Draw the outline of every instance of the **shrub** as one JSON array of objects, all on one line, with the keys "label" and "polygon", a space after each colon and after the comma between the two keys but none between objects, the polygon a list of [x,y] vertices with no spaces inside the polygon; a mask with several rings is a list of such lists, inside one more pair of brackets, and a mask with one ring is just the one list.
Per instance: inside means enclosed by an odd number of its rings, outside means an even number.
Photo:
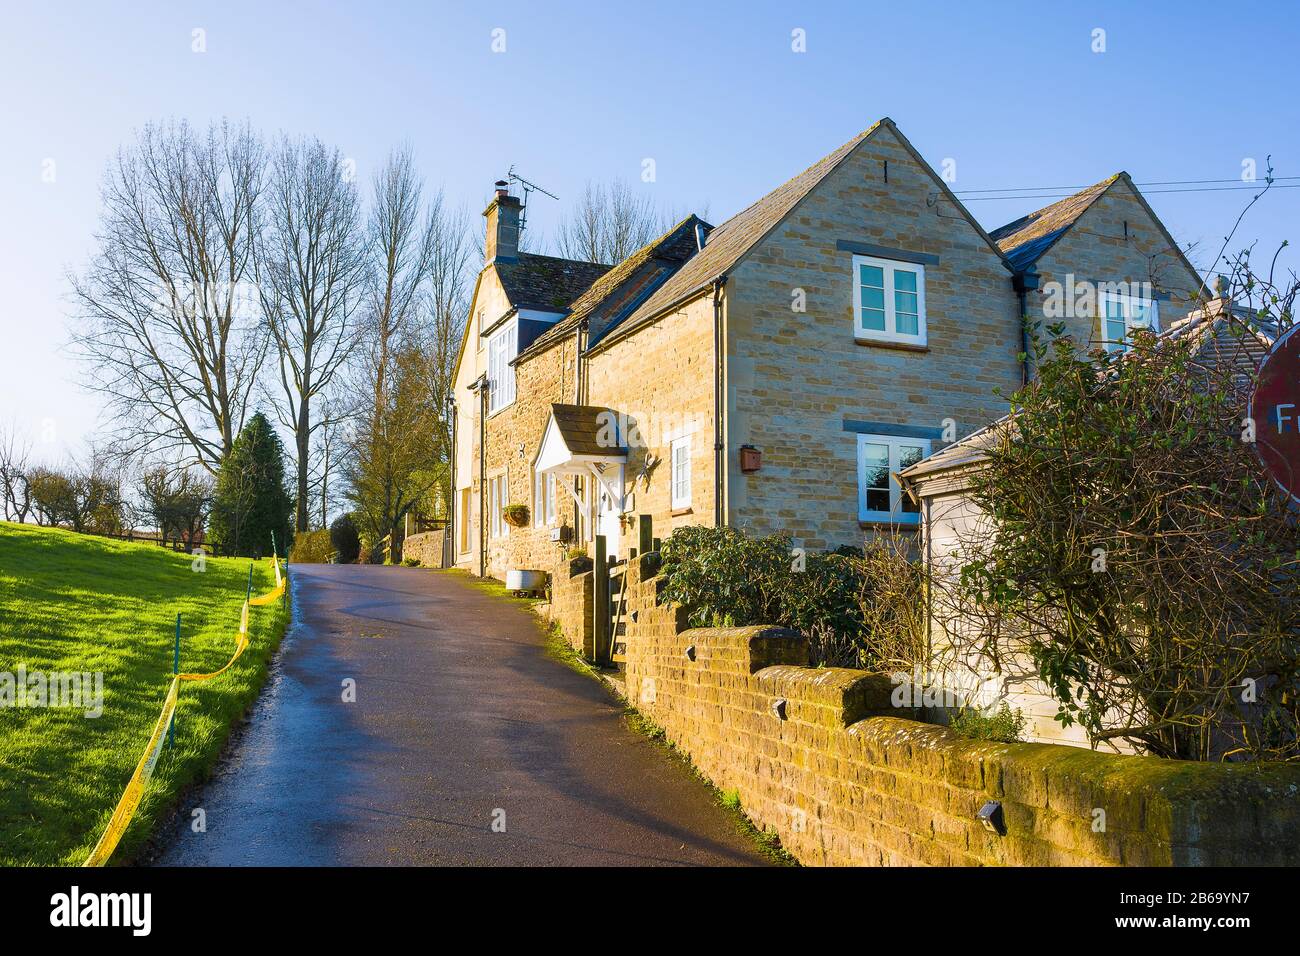
[{"label": "shrub", "polygon": [[296,563],[326,563],[333,549],[329,531],[321,529],[316,531],[299,532],[295,534],[289,556],[290,561]]},{"label": "shrub", "polygon": [[361,551],[361,542],[359,533],[351,515],[344,514],[334,520],[329,529],[329,535],[333,550],[337,552],[337,562],[342,563],[353,563],[357,561]]},{"label": "shrub", "polygon": [[401,562],[404,567],[420,567],[422,563],[419,558],[413,557],[406,557]]},{"label": "shrub", "polygon": [[875,670],[910,668],[924,657],[923,570],[908,560],[906,542],[888,539],[861,549],[845,548],[829,553],[795,551],[786,535],[751,537],[735,528],[678,528],[661,546],[661,572],[668,578],[660,599],[683,604],[692,626],[739,626],[766,624],[791,627],[809,636],[811,661],[820,665],[860,667]]},{"label": "shrub", "polygon": [[912,557],[913,539],[900,535],[879,535],[867,544],[854,564],[859,568],[858,610],[863,629],[870,637],[868,651],[858,666],[880,670],[906,670],[928,658],[928,626],[925,603],[926,575],[924,566]]},{"label": "shrub", "polygon": [[973,708],[963,708],[951,719],[950,728],[963,736],[973,739],[1010,743],[1021,741],[1024,727],[1027,721],[1019,709],[1011,709],[1004,701],[995,712],[987,712]]},{"label": "shrub", "polygon": [[785,623],[780,598],[790,585],[792,557],[789,538],[779,535],[753,539],[735,528],[691,526],[675,530],[661,547],[661,570],[668,580],[662,595],[664,600],[679,602],[686,608],[692,626],[736,626]]},{"label": "shrub", "polygon": [[1068,339],[1033,340],[1036,377],[1012,399],[1013,417],[992,433],[985,460],[972,476],[971,502],[988,520],[963,544],[961,584],[974,610],[964,614],[962,638],[966,647],[1030,661],[1058,703],[1057,721],[1083,726],[1093,744],[1121,738],[1156,756],[1205,761],[1224,756],[1296,760],[1300,751],[1300,526],[1294,504],[1263,468],[1254,442],[1242,439],[1254,354],[1260,344],[1252,328],[1231,317],[1215,328],[1212,347],[1195,334],[1172,337],[1139,333],[1125,352],[1079,354]]}]

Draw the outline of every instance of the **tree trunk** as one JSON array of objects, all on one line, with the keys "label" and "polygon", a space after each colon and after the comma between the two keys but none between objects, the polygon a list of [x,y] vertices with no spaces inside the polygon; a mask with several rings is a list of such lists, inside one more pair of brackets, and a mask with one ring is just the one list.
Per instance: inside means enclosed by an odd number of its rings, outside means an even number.
[{"label": "tree trunk", "polygon": [[297,484],[296,529],[299,533],[308,531],[308,458],[310,447],[310,398],[304,397],[300,403],[297,429],[295,435],[297,450]]}]

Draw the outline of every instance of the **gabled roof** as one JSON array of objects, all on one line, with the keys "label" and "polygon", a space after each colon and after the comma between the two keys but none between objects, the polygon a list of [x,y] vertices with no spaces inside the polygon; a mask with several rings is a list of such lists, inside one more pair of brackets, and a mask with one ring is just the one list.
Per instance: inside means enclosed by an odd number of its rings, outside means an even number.
[{"label": "gabled roof", "polygon": [[555,403],[551,405],[552,418],[562,439],[570,454],[577,456],[624,456],[627,450],[619,435],[619,445],[611,446],[600,442],[599,437],[603,427],[608,427],[609,417],[615,415],[610,409],[603,407]]},{"label": "gabled roof", "polygon": [[585,292],[610,269],[609,265],[528,253],[519,253],[514,261],[498,259],[495,264],[498,277],[511,305],[517,309],[530,309],[552,312],[565,312],[571,303]]},{"label": "gabled roof", "polygon": [[696,233],[697,226],[707,235],[713,227],[691,214],[661,236],[627,257],[600,277],[580,296],[571,303],[569,315],[550,328],[520,354],[522,359],[570,333],[582,319],[589,319],[588,346],[592,345],[627,318],[633,311],[698,252]]},{"label": "gabled roof", "polygon": [[704,248],[663,284],[620,325],[628,332],[673,307],[695,297],[734,268],[746,254],[777,228],[804,198],[862,144],[881,128],[888,128],[922,168],[930,172],[938,189],[954,206],[999,257],[1003,255],[993,241],[890,119],[886,117],[713,230]]},{"label": "gabled roof", "polygon": [[1017,271],[1023,271],[1033,265],[1072,227],[1088,208],[1116,182],[1128,174],[1121,172],[1068,197],[991,231],[990,235]]}]

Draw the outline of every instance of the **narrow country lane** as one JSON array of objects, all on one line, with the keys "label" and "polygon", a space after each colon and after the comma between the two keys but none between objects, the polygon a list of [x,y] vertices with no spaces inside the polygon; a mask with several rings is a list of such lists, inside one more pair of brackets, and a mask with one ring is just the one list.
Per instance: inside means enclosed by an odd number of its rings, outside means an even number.
[{"label": "narrow country lane", "polygon": [[[689,769],[623,724],[621,706],[596,682],[549,658],[530,612],[478,590],[458,575],[397,567],[294,565],[295,622],[252,718],[211,782],[187,800],[158,863],[169,865],[755,865],[765,861]],[[191,811],[197,805],[206,811],[206,833],[191,832]],[[356,703],[343,703],[343,681],[356,680]],[[496,812],[504,810],[505,832],[492,831]]]}]

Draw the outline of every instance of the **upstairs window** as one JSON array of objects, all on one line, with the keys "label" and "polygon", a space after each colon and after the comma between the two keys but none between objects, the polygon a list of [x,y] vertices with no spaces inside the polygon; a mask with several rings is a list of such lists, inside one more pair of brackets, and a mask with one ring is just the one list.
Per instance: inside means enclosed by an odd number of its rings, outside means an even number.
[{"label": "upstairs window", "polygon": [[1100,295],[1101,334],[1106,352],[1125,351],[1130,345],[1130,334],[1137,329],[1159,331],[1158,314],[1158,305],[1155,300],[1103,291]]},{"label": "upstairs window", "polygon": [[685,436],[671,442],[671,508],[675,510],[687,508],[691,506],[691,475],[690,436]]},{"label": "upstairs window", "polygon": [[853,258],[853,287],[854,291],[855,339],[865,342],[887,342],[924,346],[926,342],[925,289],[924,266],[856,254]]},{"label": "upstairs window", "polygon": [[510,363],[517,355],[517,322],[511,321],[496,332],[488,340],[488,395],[489,414],[494,413],[510,405],[515,400],[515,369]]},{"label": "upstairs window", "polygon": [[930,440],[865,434],[858,436],[858,452],[859,520],[863,522],[889,522],[897,524],[919,524],[919,507],[904,493],[893,475],[930,454]]}]

